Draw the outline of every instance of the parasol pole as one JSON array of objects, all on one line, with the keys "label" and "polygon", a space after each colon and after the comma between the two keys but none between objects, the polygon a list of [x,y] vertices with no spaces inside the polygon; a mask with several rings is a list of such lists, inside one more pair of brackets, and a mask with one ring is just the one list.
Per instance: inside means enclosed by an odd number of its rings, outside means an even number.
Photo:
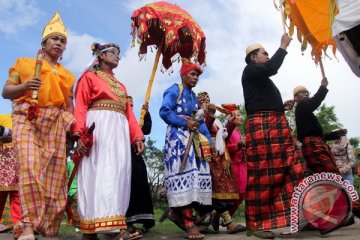
[{"label": "parasol pole", "polygon": [[[193,144],[193,140],[195,133],[194,130],[188,130],[190,131],[190,135],[188,139],[187,145],[185,151],[185,152],[182,159],[179,171],[180,175],[185,170],[186,164],[188,160],[189,155],[191,147]],[[201,116],[205,115],[204,114],[204,112],[201,108],[200,110],[196,112],[194,120],[196,121],[200,121]],[[198,131],[197,128],[195,131]]]},{"label": "parasol pole", "polygon": [[283,7],[283,4],[284,0],[279,0],[279,9],[281,13],[281,19],[283,31],[283,33],[287,33],[286,30],[285,15]]},{"label": "parasol pole", "polygon": [[[144,101],[144,105],[147,104],[150,98],[151,91],[153,82],[158,65],[160,56],[162,51],[165,35],[164,36],[160,42],[160,44],[157,50],[153,67],[151,75],[149,80],[147,89]],[[142,127],[144,123],[144,118],[147,111],[148,110],[146,110],[142,108],[141,110],[141,114],[139,122],[140,127]]]},{"label": "parasol pole", "polygon": [[320,69],[322,74],[322,78],[325,78],[326,77],[325,74],[324,68],[321,57],[320,57],[319,61]]}]

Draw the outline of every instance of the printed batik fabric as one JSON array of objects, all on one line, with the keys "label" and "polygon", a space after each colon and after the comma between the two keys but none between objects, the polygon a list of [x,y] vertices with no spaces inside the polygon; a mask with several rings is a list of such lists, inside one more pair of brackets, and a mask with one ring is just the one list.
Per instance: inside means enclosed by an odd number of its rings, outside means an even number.
[{"label": "printed batik fabric", "polygon": [[170,207],[179,207],[188,205],[193,202],[197,202],[204,205],[211,205],[212,188],[209,164],[204,160],[196,158],[193,147],[191,147],[185,168],[182,173],[179,172],[181,164],[183,158],[190,133],[189,131],[179,127],[168,126],[167,129],[165,145],[165,181],[167,192],[168,202]]}]

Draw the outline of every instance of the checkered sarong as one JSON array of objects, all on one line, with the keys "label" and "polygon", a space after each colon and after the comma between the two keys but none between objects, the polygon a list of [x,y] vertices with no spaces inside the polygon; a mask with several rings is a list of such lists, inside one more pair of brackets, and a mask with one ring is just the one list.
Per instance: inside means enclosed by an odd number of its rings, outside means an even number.
[{"label": "checkered sarong", "polygon": [[259,112],[248,116],[246,124],[246,145],[248,180],[246,195],[246,224],[249,231],[258,231],[284,228],[290,226],[290,202],[294,188],[304,177],[304,172],[306,169],[306,164],[300,149],[294,137],[284,114],[273,112]]},{"label": "checkered sarong", "polygon": [[23,223],[32,225],[33,229],[45,236],[53,237],[57,235],[64,213],[67,197],[66,154],[66,131],[70,130],[70,126],[73,121],[72,115],[55,106],[40,108],[40,113],[38,118],[31,123],[27,119],[26,115],[29,104],[25,102],[19,104],[15,104],[13,108],[13,138],[15,142],[17,157],[20,163],[19,193],[23,215]]},{"label": "checkered sarong", "polygon": [[311,171],[315,173],[326,172],[330,172],[340,174],[333,155],[329,146],[325,143],[321,137],[305,137],[303,141],[302,146],[303,155],[306,161],[308,167]]}]

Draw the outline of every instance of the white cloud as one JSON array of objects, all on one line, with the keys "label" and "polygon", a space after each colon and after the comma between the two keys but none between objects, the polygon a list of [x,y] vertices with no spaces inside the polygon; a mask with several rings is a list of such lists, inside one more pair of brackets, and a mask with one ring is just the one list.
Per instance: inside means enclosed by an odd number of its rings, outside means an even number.
[{"label": "white cloud", "polygon": [[[272,55],[279,46],[282,33],[280,14],[275,8],[272,1],[266,0],[247,1],[229,0],[217,0],[211,1],[199,0],[197,1],[172,1],[187,10],[199,24],[206,34],[207,54],[207,66],[195,91],[208,91],[214,103],[234,102],[243,103],[243,92],[241,84],[242,72],[245,66],[245,50],[248,45],[259,41],[267,50]],[[360,81],[350,70],[340,53],[337,53],[338,60],[334,59],[324,59],[325,72],[329,80],[329,93],[324,102],[328,105],[334,105],[336,113],[344,127],[348,128],[350,136],[360,136],[360,128],[354,119],[360,117],[360,109],[351,104],[358,101],[356,90],[360,88]],[[310,46],[303,56],[300,50],[300,44],[295,37],[288,49],[288,54],[278,74],[272,78],[282,94],[283,100],[292,99],[292,89],[296,86],[301,84],[305,85],[315,93],[320,84],[321,79],[320,68],[316,67],[310,56]],[[145,88],[142,83],[149,78],[153,60],[148,56],[148,62],[138,64],[136,50],[130,50],[119,68],[124,76],[124,80],[133,78],[132,82],[126,82],[130,89],[143,99]],[[157,73],[153,88],[152,99],[161,99],[161,95],[164,89],[179,78],[177,73],[171,75],[170,77],[166,74]],[[131,11],[151,1],[127,1],[127,7]]]},{"label": "white cloud", "polygon": [[[211,96],[213,102],[218,104],[232,102],[243,103],[243,92],[241,84],[241,78],[244,67],[245,48],[251,43],[258,42],[264,45],[268,52],[272,55],[280,45],[280,38],[282,34],[282,30],[279,13],[275,10],[272,1],[260,0],[247,2],[234,0],[220,1],[176,1],[178,5],[187,10],[202,27],[207,37],[207,66],[194,92],[207,91]],[[334,105],[336,113],[344,127],[348,128],[350,136],[360,136],[360,129],[356,120],[360,114],[360,109],[355,107],[353,103],[359,100],[356,91],[360,86],[360,81],[351,71],[338,52],[338,60],[325,59],[324,64],[326,73],[330,83],[329,88],[330,92],[324,102],[328,105]],[[283,100],[292,99],[292,89],[298,85],[305,85],[314,93],[320,85],[321,77],[319,67],[315,66],[308,50],[303,56],[300,50],[300,45],[295,38],[288,50],[288,54],[278,74],[272,78],[282,94]],[[137,116],[144,99],[146,89],[153,65],[156,53],[149,50],[145,61],[139,61],[138,53],[138,46],[131,48],[129,44],[121,47],[121,54],[122,58],[117,69],[115,69],[116,77],[127,86],[129,94],[133,96],[135,101],[135,112]],[[78,75],[91,58],[90,46],[93,41],[102,41],[97,37],[86,34],[79,34],[79,29],[69,31],[69,41],[64,56],[64,65]],[[174,83],[180,81],[179,70],[181,65],[174,62],[173,73],[162,73],[159,66],[156,73],[150,101],[150,110],[153,116],[154,129],[159,131],[153,131],[152,135],[161,145],[164,132],[164,123],[159,118],[158,114],[164,90]],[[129,13],[149,1],[132,1],[127,3]]]},{"label": "white cloud", "polygon": [[28,27],[32,26],[36,24],[43,14],[42,12],[34,2],[29,0],[0,0],[0,31],[6,34],[15,34],[19,32]]},{"label": "white cloud", "polygon": [[64,53],[64,58],[63,60],[66,67],[70,70],[78,77],[79,74],[85,67],[91,59],[92,57],[91,44],[94,42],[103,42],[101,39],[87,34],[79,34],[71,30],[68,30],[69,35],[68,38],[68,42],[66,47],[66,51]]}]

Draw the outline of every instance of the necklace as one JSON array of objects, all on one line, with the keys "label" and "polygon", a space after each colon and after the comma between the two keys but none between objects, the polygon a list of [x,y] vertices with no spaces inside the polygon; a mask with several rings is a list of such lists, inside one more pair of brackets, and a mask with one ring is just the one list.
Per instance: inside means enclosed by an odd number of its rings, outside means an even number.
[{"label": "necklace", "polygon": [[119,81],[114,77],[108,74],[101,70],[97,70],[96,73],[101,79],[105,80],[105,81],[108,85],[112,93],[114,93],[118,98],[121,102],[126,101],[127,101],[127,95],[125,92],[122,88]]}]

